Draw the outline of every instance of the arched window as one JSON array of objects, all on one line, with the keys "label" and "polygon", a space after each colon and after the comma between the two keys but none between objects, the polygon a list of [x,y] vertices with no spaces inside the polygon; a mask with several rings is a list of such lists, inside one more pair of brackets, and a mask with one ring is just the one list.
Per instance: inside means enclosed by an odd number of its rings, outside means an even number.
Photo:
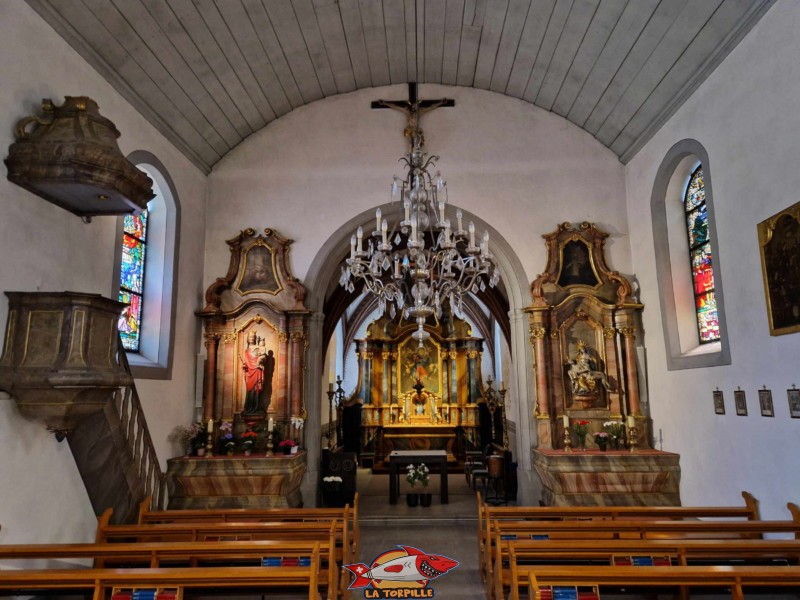
[{"label": "arched window", "polygon": [[178,259],[180,220],[180,205],[174,185],[162,163],[153,154],[143,151],[136,151],[127,158],[152,179],[155,197],[148,203],[147,210],[136,216],[119,217],[119,233],[115,264],[114,293],[121,301],[131,304],[120,321],[120,331],[134,377],[146,379],[167,379],[171,377],[172,355],[174,340],[174,320],[177,291]]},{"label": "arched window", "polygon": [[147,248],[147,232],[148,210],[144,210],[138,215],[126,215],[123,219],[123,232],[121,244],[122,258],[121,262],[119,288],[119,301],[129,304],[120,318],[118,327],[120,332],[123,346],[128,352],[140,352],[142,315],[144,300],[144,291]]},{"label": "arched window", "polygon": [[701,163],[692,173],[683,196],[683,203],[688,241],[690,265],[694,294],[694,304],[697,317],[697,327],[700,344],[707,344],[721,340],[714,284],[712,244],[709,234],[709,223],[703,174],[703,167]]},{"label": "arched window", "polygon": [[675,144],[667,153],[656,174],[651,201],[651,211],[656,269],[668,370],[711,367],[731,364],[729,339],[726,333],[723,286],[714,215],[714,200],[710,160],[704,147],[697,140],[685,139]]}]

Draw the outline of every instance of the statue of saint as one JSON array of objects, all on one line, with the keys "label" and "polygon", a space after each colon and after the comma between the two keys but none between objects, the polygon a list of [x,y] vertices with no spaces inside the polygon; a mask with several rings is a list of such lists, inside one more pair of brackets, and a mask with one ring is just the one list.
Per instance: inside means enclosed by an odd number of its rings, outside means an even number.
[{"label": "statue of saint", "polygon": [[272,381],[275,365],[274,354],[272,350],[265,352],[265,344],[263,338],[259,338],[254,331],[249,331],[247,338],[247,346],[241,358],[246,391],[243,411],[243,415],[265,414],[271,402],[272,388]]},{"label": "statue of saint", "polygon": [[582,396],[595,395],[599,390],[597,386],[598,382],[607,390],[611,389],[606,375],[602,371],[598,371],[596,363],[587,350],[585,342],[581,340],[577,344],[577,348],[575,358],[569,361],[568,374],[571,384],[572,391],[574,395]]}]

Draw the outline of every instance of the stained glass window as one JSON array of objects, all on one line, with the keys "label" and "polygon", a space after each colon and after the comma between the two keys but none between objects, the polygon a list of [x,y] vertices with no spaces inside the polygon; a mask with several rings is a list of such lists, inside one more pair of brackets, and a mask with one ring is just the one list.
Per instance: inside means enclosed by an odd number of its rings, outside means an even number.
[{"label": "stained glass window", "polygon": [[712,242],[709,238],[709,226],[704,186],[702,164],[692,174],[686,189],[683,201],[686,218],[686,224],[698,330],[700,344],[720,341],[720,333],[714,287]]},{"label": "stained glass window", "polygon": [[138,216],[130,215],[124,216],[123,229],[119,300],[129,305],[123,312],[119,320],[118,327],[125,350],[133,352],[139,352],[142,317],[146,245],[148,211],[144,210]]}]

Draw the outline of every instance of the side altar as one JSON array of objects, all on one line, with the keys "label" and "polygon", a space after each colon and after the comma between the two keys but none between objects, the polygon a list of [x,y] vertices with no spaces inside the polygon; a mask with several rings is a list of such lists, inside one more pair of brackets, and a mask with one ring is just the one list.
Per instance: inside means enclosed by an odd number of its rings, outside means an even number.
[{"label": "side altar", "polygon": [[532,305],[526,309],[530,319],[530,340],[533,347],[536,388],[535,418],[538,444],[533,453],[533,465],[543,484],[542,503],[552,505],[680,505],[680,478],[679,455],[653,449],[649,439],[650,419],[642,409],[636,358],[636,341],[643,306],[635,299],[631,281],[608,267],[605,256],[605,241],[608,235],[591,223],[584,222],[576,226],[562,222],[554,232],[544,235],[547,251],[546,269],[531,284]]},{"label": "side altar", "polygon": [[[307,468],[306,454],[302,452],[286,456],[273,453],[276,439],[291,439],[303,446],[306,405],[303,386],[310,311],[304,306],[305,288],[290,272],[288,256],[292,242],[268,227],[262,234],[247,228],[228,241],[230,261],[227,273],[213,282],[206,291],[204,307],[196,313],[203,323],[206,352],[203,388],[203,423],[210,432],[205,457],[186,457],[169,460],[167,477],[170,494],[170,508],[203,508],[222,507],[265,508],[303,505],[299,487]],[[255,437],[255,431],[264,431],[264,438],[255,442],[251,455],[215,456],[226,440],[233,446],[246,431]]]}]

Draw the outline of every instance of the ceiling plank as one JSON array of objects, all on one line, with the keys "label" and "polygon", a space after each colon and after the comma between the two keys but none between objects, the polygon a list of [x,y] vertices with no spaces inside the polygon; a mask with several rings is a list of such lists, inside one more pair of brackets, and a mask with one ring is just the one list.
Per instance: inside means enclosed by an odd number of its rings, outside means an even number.
[{"label": "ceiling plank", "polygon": [[366,45],[358,0],[340,0],[339,7],[346,37],[348,49],[357,87],[359,89],[372,86],[372,82]]},{"label": "ceiling plank", "polygon": [[304,100],[276,34],[272,23],[261,0],[241,0],[244,7],[250,19],[285,94],[292,107],[296,108],[304,104]]},{"label": "ceiling plank", "polygon": [[590,133],[595,135],[612,110],[628,88],[633,80],[686,5],[689,0],[662,0],[654,12],[634,45],[618,69],[611,82],[605,90],[583,126]]},{"label": "ceiling plank", "polygon": [[489,89],[503,94],[507,87],[512,68],[520,46],[520,42],[529,12],[533,4],[530,0],[511,0],[508,6],[507,13],[496,56]]},{"label": "ceiling plank", "polygon": [[458,64],[460,48],[461,28],[463,20],[464,8],[465,4],[464,0],[448,0],[446,8],[442,63],[442,83],[446,85],[456,85],[457,80]]},{"label": "ceiling plank", "polygon": [[666,74],[671,69],[694,38],[712,16],[722,0],[690,0],[634,79],[624,95],[616,105],[596,134],[597,139],[609,147]]},{"label": "ceiling plank", "polygon": [[282,87],[275,71],[254,28],[250,18],[241,2],[234,0],[216,1],[221,15],[230,31],[236,31],[235,40],[238,48],[277,117],[290,112],[292,107]]},{"label": "ceiling plank", "polygon": [[370,70],[372,86],[382,86],[391,84],[387,46],[386,33],[382,2],[373,0],[360,0],[360,7],[361,23],[363,30]]},{"label": "ceiling plank", "polygon": [[311,0],[292,0],[292,5],[298,22],[313,66],[324,96],[330,96],[337,94],[337,89],[326,47],[323,40],[316,14]]},{"label": "ceiling plank", "polygon": [[752,28],[753,20],[760,18],[764,10],[764,3],[750,0],[724,0],[723,4],[718,8],[654,90],[610,146],[619,156],[624,156],[632,146],[653,123],[664,118],[666,106],[670,116],[696,88],[699,81],[706,78],[741,38],[741,27],[747,24],[747,29]]},{"label": "ceiling plank", "polygon": [[566,116],[588,76],[602,52],[628,3],[628,0],[602,0],[593,18],[589,28],[573,60],[569,70],[564,78],[559,91],[550,109],[562,116]]},{"label": "ceiling plank", "polygon": [[565,26],[574,0],[557,0],[545,33],[523,96],[525,100],[534,104],[560,38]]},{"label": "ceiling plank", "polygon": [[265,4],[267,13],[279,42],[301,94],[306,104],[324,97],[323,91],[296,15],[290,0],[274,0]]},{"label": "ceiling plank", "polygon": [[636,0],[628,2],[609,39],[580,90],[567,116],[570,121],[582,127],[615,75],[661,0]]},{"label": "ceiling plank", "polygon": [[148,12],[163,31],[168,40],[214,102],[225,115],[236,131],[235,146],[244,137],[252,133],[252,129],[242,113],[230,97],[227,90],[198,49],[181,22],[165,0],[142,0],[143,4]]},{"label": "ceiling plank", "polygon": [[239,48],[237,43],[213,0],[194,0],[203,20],[211,33],[214,37],[225,58],[258,112],[263,123],[258,128],[276,118],[276,114],[256,79],[250,66]]},{"label": "ceiling plank", "polygon": [[337,2],[332,1],[315,1],[314,6],[316,18],[327,54],[336,88],[339,93],[347,93],[357,89],[340,12]]},{"label": "ceiling plank", "polygon": [[583,41],[599,5],[599,0],[574,0],[571,11],[561,35],[541,86],[536,102],[538,106],[550,110],[569,70],[572,65],[578,50]]},{"label": "ceiling plank", "polygon": [[417,66],[417,40],[416,17],[416,0],[404,0],[405,18],[406,46],[407,70],[408,82],[419,82],[419,74]]},{"label": "ceiling plank", "polygon": [[505,22],[508,9],[508,0],[488,0],[487,5],[486,18],[484,19],[475,71],[473,86],[482,89],[489,89],[493,72],[498,49]]},{"label": "ceiling plank", "polygon": [[486,0],[466,0],[464,9],[457,79],[457,86],[469,86],[473,84],[486,6]]},{"label": "ceiling plank", "polygon": [[391,83],[404,83],[408,81],[405,18],[405,8],[403,0],[383,0],[383,6],[390,79]]},{"label": "ceiling plank", "polygon": [[96,13],[82,2],[50,2],[50,8],[55,11],[63,21],[81,32],[86,42],[105,62],[111,70],[118,73],[127,86],[150,100],[146,104],[139,95],[137,105],[146,105],[150,111],[159,115],[158,129],[171,139],[176,137],[192,149],[207,171],[221,156],[174,106],[167,95],[138,63],[131,59],[127,51],[105,26]]},{"label": "ceiling plank", "polygon": [[425,27],[425,62],[424,81],[430,83],[442,83],[443,48],[445,35],[446,0],[426,0],[425,5],[424,19]]},{"label": "ceiling plank", "polygon": [[533,70],[543,39],[554,10],[556,0],[532,0],[525,23],[517,52],[512,67],[505,93],[516,98],[522,98]]},{"label": "ceiling plank", "polygon": [[[152,72],[142,61],[142,66],[153,76],[157,75],[162,68],[166,73],[161,74],[162,78],[171,78],[179,88],[176,92],[173,87],[165,88],[173,99],[177,107],[186,106],[186,114],[201,131],[206,122],[224,142],[219,148],[205,132],[203,136],[223,154],[240,142],[241,137],[219,105],[189,67],[184,59],[172,44],[170,38],[141,2],[120,2],[116,0],[115,5],[125,19],[127,25],[133,28],[146,48],[141,48],[139,52],[149,64],[156,63]],[[173,18],[173,25],[181,26]],[[119,41],[128,36],[117,36]]]}]

